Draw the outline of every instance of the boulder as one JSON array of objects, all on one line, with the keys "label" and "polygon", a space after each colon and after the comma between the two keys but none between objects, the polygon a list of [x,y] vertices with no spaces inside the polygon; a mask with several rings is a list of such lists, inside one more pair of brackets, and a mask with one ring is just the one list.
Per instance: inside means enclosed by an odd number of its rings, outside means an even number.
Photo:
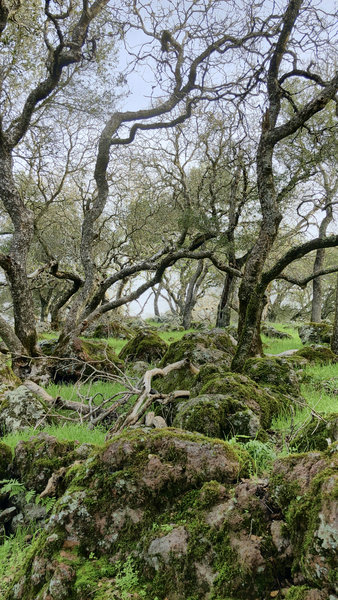
[{"label": "boulder", "polygon": [[118,320],[110,320],[104,319],[99,322],[94,324],[86,330],[85,330],[84,334],[86,337],[99,338],[108,338],[112,337],[122,339],[130,339],[133,335],[132,329],[120,321]]},{"label": "boulder", "polygon": [[[67,490],[58,501],[45,531],[33,545],[29,558],[9,590],[7,599],[27,598],[57,600],[85,600],[97,598],[98,589],[102,598],[167,598],[171,600],[190,597],[207,598],[212,588],[219,594],[222,589],[229,591],[235,578],[239,598],[243,597],[241,588],[256,575],[260,585],[265,581],[268,588],[271,584],[272,568],[264,556],[263,544],[254,539],[249,551],[237,545],[238,529],[256,535],[265,528],[265,516],[269,513],[263,501],[250,490],[245,499],[243,491],[239,491],[237,505],[233,488],[239,476],[247,474],[250,460],[246,453],[220,441],[213,441],[199,435],[192,435],[178,430],[152,431],[132,430],[116,436],[84,463],[70,467],[66,475]],[[249,506],[254,507],[257,521],[248,516]],[[213,508],[220,504],[220,514],[215,520]],[[68,570],[63,571],[63,565],[68,565]],[[247,598],[255,598],[251,592]],[[240,559],[240,567],[235,566]]]},{"label": "boulder", "polygon": [[293,359],[300,357],[305,358],[308,362],[321,364],[336,363],[338,362],[338,358],[336,354],[332,352],[330,348],[322,346],[309,346],[303,348],[299,350],[293,355]]},{"label": "boulder", "polygon": [[296,455],[277,461],[271,482],[265,479],[244,479],[252,469],[252,461],[244,450],[235,445],[174,429],[146,430],[138,428],[116,435],[103,447],[93,451],[87,460],[69,465],[64,478],[64,492],[55,504],[51,517],[44,530],[34,542],[24,564],[18,566],[15,580],[8,584],[6,600],[82,600],[135,599],[248,600],[283,597],[293,600],[321,600],[334,598],[334,519],[336,512],[334,492],[335,466],[333,450]]},{"label": "boulder", "polygon": [[48,407],[39,396],[28,390],[23,384],[12,391],[5,392],[0,401],[0,430],[3,435],[36,426],[50,424],[54,421],[48,415]]},{"label": "boulder", "polygon": [[231,340],[229,335],[221,329],[214,329],[204,332],[194,332],[186,334],[179,341],[172,343],[161,361],[162,366],[179,361],[183,359],[187,359],[196,366],[200,366],[209,363],[215,363],[222,362],[230,366],[235,351],[235,347]]},{"label": "boulder", "polygon": [[275,500],[283,512],[293,548],[293,563],[292,567],[294,578],[299,579],[311,587],[330,590],[331,593],[338,592],[336,575],[337,525],[338,503],[337,499],[338,477],[338,467],[337,443],[324,452],[311,452],[289,456],[276,462],[270,484],[270,490]]},{"label": "boulder", "polygon": [[[299,396],[300,392],[300,386],[299,379],[296,372],[292,366],[292,362],[285,358],[262,357],[264,358],[254,357],[256,358],[249,358],[245,363],[243,372],[249,377],[263,387],[285,394],[289,394],[293,396]],[[291,361],[294,360],[292,356]]]},{"label": "boulder", "polygon": [[139,331],[122,349],[119,354],[119,358],[128,362],[137,361],[144,361],[148,363],[157,363],[164,355],[168,348],[168,344],[158,336],[157,332]]},{"label": "boulder", "polygon": [[198,431],[208,436],[224,438],[236,435],[251,438],[264,437],[263,430],[270,428],[272,417],[281,412],[285,413],[289,409],[291,402],[290,398],[281,394],[275,394],[266,390],[244,375],[225,371],[218,367],[206,364],[195,379],[193,390],[198,390],[198,395],[187,401],[178,401],[174,404],[168,406],[165,415],[168,421],[170,415],[175,414],[174,425],[193,431]]},{"label": "boulder", "polygon": [[298,333],[301,340],[304,345],[330,343],[330,339],[332,335],[333,331],[332,324],[323,322],[319,323],[311,322],[298,327]]},{"label": "boulder", "polygon": [[264,324],[261,327],[261,333],[270,338],[279,339],[292,339],[291,335],[285,332],[278,330],[274,327],[270,325]]},{"label": "boulder", "polygon": [[45,488],[51,475],[63,467],[68,466],[78,460],[84,460],[92,450],[92,446],[88,444],[80,445],[75,442],[67,441],[60,441],[55,437],[44,433],[40,433],[26,441],[20,441],[15,448],[12,470],[14,477],[19,481],[24,484],[27,489],[33,489],[37,492],[42,492]]},{"label": "boulder", "polygon": [[[208,365],[211,369],[215,368],[226,372],[229,368],[235,351],[235,347],[230,338],[230,336],[221,329],[214,329],[204,333],[199,332],[185,334],[179,341],[172,343],[161,361],[161,366],[177,362],[186,359],[194,366],[198,368]],[[153,384],[155,388],[164,393],[168,393],[177,390],[190,390],[194,395],[198,395],[198,388],[195,387],[199,382],[194,369],[184,366],[183,368],[171,372],[164,378],[154,379]]]},{"label": "boulder", "polygon": [[226,396],[219,394],[205,394],[187,401],[179,403],[173,425],[191,431],[196,431],[213,438],[218,438],[231,437],[235,435],[242,435],[246,437],[256,438],[261,426],[259,416],[252,410],[248,408],[245,404],[232,399],[231,396]]}]

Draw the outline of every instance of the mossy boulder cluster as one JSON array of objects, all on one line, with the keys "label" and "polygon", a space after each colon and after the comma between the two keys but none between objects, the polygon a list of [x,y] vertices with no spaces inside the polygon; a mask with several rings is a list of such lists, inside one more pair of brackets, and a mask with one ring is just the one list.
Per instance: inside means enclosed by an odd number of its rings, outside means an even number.
[{"label": "mossy boulder cluster", "polygon": [[185,334],[182,339],[171,344],[168,350],[162,360],[162,365],[173,363],[183,359],[187,359],[196,366],[200,366],[207,363],[215,364],[220,362],[226,364],[229,368],[233,356],[235,352],[235,347],[228,334],[221,329],[213,329],[203,332],[196,332]]},{"label": "mossy boulder cluster", "polygon": [[261,387],[251,379],[242,374],[238,374],[206,365],[196,377],[192,389],[194,393],[192,398],[187,401],[177,401],[175,405],[167,405],[167,419],[174,414],[173,425],[193,431],[198,431],[212,437],[228,438],[237,435],[247,438],[264,438],[264,431],[270,427],[273,416],[288,410],[292,402],[288,396],[273,393]]},{"label": "mossy boulder cluster", "polygon": [[266,439],[266,430],[271,426],[272,418],[281,413],[286,413],[294,403],[294,398],[299,396],[300,390],[299,381],[295,370],[287,359],[258,358],[247,361],[244,374],[238,374],[228,371],[235,349],[228,334],[221,330],[215,330],[202,334],[188,334],[179,341],[171,345],[161,362],[162,366],[185,359],[197,367],[197,371],[185,364],[181,369],[173,371],[164,378],[158,378],[153,381],[154,388],[163,393],[169,394],[176,390],[189,390],[191,399],[177,398],[156,411],[167,420],[168,424],[192,431],[197,431],[211,437],[231,437],[237,435],[248,438]]},{"label": "mossy boulder cluster", "polygon": [[[337,460],[334,446],[327,451],[293,455],[277,461],[270,481],[246,479],[252,468],[251,459],[245,451],[228,443],[173,429],[146,431],[134,429],[115,436],[102,448],[92,449],[87,459],[77,460],[66,468],[62,484],[56,491],[58,498],[46,527],[32,545],[30,552],[6,595],[6,600],[122,600],[127,598],[157,600],[250,600],[282,597],[288,600],[334,599],[336,578],[334,570],[335,552],[334,524],[337,497],[335,493]],[[29,456],[33,469],[40,459],[36,452]],[[54,449],[55,441],[45,439]],[[35,445],[33,438],[27,444]]]},{"label": "mossy boulder cluster", "polygon": [[330,339],[332,335],[333,329],[330,323],[321,322],[321,323],[310,322],[305,324],[298,328],[299,337],[304,345],[311,344],[317,344],[330,343]]}]

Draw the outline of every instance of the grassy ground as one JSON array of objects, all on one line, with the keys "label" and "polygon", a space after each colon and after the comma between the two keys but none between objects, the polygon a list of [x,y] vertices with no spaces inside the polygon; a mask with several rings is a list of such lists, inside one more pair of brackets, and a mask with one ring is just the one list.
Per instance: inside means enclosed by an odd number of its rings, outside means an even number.
[{"label": "grassy ground", "polygon": [[291,325],[278,323],[273,323],[273,326],[278,330],[287,333],[293,337],[290,339],[275,339],[262,335],[263,347],[265,353],[278,354],[291,349],[299,349],[302,347],[302,343],[299,337],[297,329]]}]

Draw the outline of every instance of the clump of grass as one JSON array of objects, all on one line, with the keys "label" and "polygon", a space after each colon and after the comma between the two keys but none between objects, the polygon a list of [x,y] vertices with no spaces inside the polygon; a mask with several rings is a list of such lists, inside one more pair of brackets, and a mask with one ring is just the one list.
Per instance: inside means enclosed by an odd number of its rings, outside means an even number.
[{"label": "clump of grass", "polygon": [[252,475],[259,476],[266,474],[271,470],[273,463],[277,457],[276,451],[270,442],[264,442],[254,439],[250,439],[246,442],[240,441],[241,436],[235,436],[229,440],[229,443],[236,446],[240,446],[247,451],[253,460],[253,468]]},{"label": "clump of grass", "polygon": [[106,431],[101,427],[98,426],[91,430],[89,429],[87,425],[78,423],[62,425],[52,425],[39,429],[31,428],[8,434],[0,440],[7,445],[13,450],[20,441],[27,441],[33,436],[41,432],[54,436],[59,440],[76,441],[80,443],[89,443],[100,446],[104,445]]},{"label": "clump of grass", "polygon": [[306,401],[306,406],[300,406],[294,410],[291,419],[289,415],[280,415],[274,418],[271,426],[276,432],[280,432],[284,436],[290,436],[303,425],[307,422],[311,420],[312,411],[329,414],[337,411],[337,401],[336,397],[324,390],[315,389],[312,384],[306,383],[301,385],[301,394]]}]

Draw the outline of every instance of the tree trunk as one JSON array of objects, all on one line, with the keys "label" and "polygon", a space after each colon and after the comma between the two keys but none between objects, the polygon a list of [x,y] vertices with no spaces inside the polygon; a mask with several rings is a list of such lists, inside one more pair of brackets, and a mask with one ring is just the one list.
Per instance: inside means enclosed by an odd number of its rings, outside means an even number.
[{"label": "tree trunk", "polygon": [[204,260],[198,261],[196,270],[191,279],[188,285],[183,309],[182,322],[184,329],[189,329],[191,325],[192,317],[192,312],[197,300],[197,294],[199,287],[201,283],[204,278],[203,274],[203,270]]},{"label": "tree trunk", "polygon": [[160,316],[159,304],[159,300],[161,292],[161,285],[160,285],[156,288],[158,289],[154,288],[154,315],[159,318]]},{"label": "tree trunk", "polygon": [[[322,171],[322,173],[324,180],[324,185],[326,192],[326,214],[319,227],[319,238],[324,238],[326,235],[328,226],[333,218],[332,206],[331,202],[336,190],[336,185],[331,189],[329,185],[326,173]],[[321,277],[316,277],[313,281],[312,287],[313,291],[311,319],[312,322],[321,322],[322,316],[322,282]],[[324,268],[325,252],[324,248],[317,249],[313,270],[313,274],[315,274]]]},{"label": "tree trunk", "polygon": [[234,289],[234,279],[235,279],[233,274],[228,273],[225,278],[222,292],[220,300],[217,311],[216,327],[221,328],[226,327],[230,325],[231,309],[231,303],[233,295]]},{"label": "tree trunk", "polygon": [[257,155],[257,183],[262,213],[262,220],[258,238],[246,263],[242,280],[239,291],[239,321],[238,326],[239,340],[231,368],[235,371],[242,371],[247,357],[262,353],[262,345],[260,339],[260,322],[263,308],[265,304],[264,297],[266,286],[261,286],[261,277],[264,265],[277,235],[280,222],[282,217],[278,209],[277,200],[274,184],[272,161],[274,147],[268,138],[263,123],[262,134]]},{"label": "tree trunk", "polygon": [[338,276],[337,274],[336,287],[335,308],[335,314],[333,326],[333,332],[331,340],[331,351],[338,355]]},{"label": "tree trunk", "polygon": [[0,264],[5,270],[11,293],[14,317],[15,333],[29,355],[35,355],[37,351],[36,347],[37,339],[33,301],[26,270],[27,257],[34,232],[33,213],[25,205],[16,189],[12,169],[12,158],[10,152],[3,143],[0,147],[0,197],[12,221],[14,228],[10,252],[7,256],[1,255]]}]

